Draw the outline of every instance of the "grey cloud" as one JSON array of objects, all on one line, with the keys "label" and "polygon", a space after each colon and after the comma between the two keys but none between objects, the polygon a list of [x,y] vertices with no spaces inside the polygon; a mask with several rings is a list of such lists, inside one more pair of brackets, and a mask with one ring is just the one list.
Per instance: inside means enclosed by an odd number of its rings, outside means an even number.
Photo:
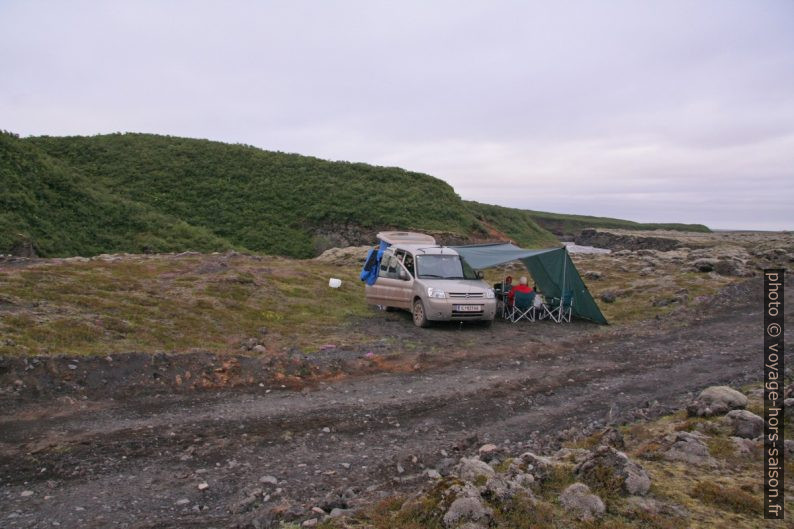
[{"label": "grey cloud", "polygon": [[[790,29],[794,6],[790,1],[729,2],[633,1],[558,2],[176,2],[3,2],[0,6],[1,127],[25,134],[91,134],[128,130],[208,138],[324,157],[399,166],[430,173],[448,181],[466,198],[529,208],[653,220],[701,222],[718,227],[794,228],[794,218],[781,204],[781,196],[790,198],[794,167],[794,33]],[[765,210],[747,206],[772,200]]]}]

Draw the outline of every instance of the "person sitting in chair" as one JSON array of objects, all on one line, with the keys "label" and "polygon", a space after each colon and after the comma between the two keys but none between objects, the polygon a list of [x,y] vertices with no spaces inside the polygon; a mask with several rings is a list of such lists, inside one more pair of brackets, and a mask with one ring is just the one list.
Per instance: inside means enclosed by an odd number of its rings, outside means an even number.
[{"label": "person sitting in chair", "polygon": [[533,291],[528,285],[528,280],[526,276],[522,276],[519,280],[519,284],[511,289],[507,295],[509,304],[512,305],[514,301],[515,293],[517,292],[528,293],[532,293]]}]

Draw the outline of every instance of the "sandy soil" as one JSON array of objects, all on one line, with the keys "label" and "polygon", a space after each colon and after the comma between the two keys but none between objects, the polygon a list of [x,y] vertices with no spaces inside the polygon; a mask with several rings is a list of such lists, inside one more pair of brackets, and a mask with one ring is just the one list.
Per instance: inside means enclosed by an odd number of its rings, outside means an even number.
[{"label": "sandy soil", "polygon": [[423,470],[436,467],[442,474],[456,455],[474,452],[482,442],[495,442],[512,451],[547,448],[602,426],[662,414],[685,403],[693,393],[711,384],[757,382],[762,374],[760,281],[755,279],[726,289],[705,308],[680,310],[662,319],[612,329],[579,323],[564,326],[546,322],[518,325],[497,322],[490,330],[474,326],[443,325],[421,331],[414,328],[407,313],[383,313],[351,323],[372,333],[372,344],[355,350],[328,350],[310,359],[296,353],[285,366],[245,357],[116,355],[113,359],[41,359],[37,365],[20,359],[4,359],[0,372],[0,401],[0,527],[267,527],[276,519],[308,518],[310,508],[354,507],[395,492],[416,489],[428,480]]}]

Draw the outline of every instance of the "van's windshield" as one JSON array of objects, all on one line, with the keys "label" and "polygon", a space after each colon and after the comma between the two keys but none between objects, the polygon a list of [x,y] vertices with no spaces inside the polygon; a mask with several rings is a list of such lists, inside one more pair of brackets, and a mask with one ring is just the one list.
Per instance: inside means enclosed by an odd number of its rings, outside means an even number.
[{"label": "van's windshield", "polygon": [[417,277],[431,279],[478,279],[473,269],[463,260],[457,255],[445,255],[441,254],[425,255],[416,255],[417,273]]}]

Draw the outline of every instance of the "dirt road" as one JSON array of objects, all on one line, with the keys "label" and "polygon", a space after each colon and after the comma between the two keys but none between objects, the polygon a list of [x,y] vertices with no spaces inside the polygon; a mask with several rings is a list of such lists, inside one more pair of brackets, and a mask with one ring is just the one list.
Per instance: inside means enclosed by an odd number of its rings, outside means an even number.
[{"label": "dirt road", "polygon": [[[217,389],[173,391],[156,386],[148,391],[120,389],[57,398],[48,394],[5,401],[11,411],[0,416],[0,527],[265,527],[275,514],[288,518],[308,517],[310,508],[353,507],[393,492],[416,489],[430,479],[422,472],[433,467],[443,473],[457,455],[474,451],[483,442],[495,442],[512,452],[554,446],[563,438],[593,430],[608,421],[618,422],[661,413],[685,403],[690,393],[712,384],[758,381],[762,373],[760,283],[756,280],[729,289],[709,303],[667,318],[617,329],[605,329],[583,324],[560,326],[545,322],[519,326],[498,323],[490,330],[444,326],[422,332],[408,351],[377,351],[376,355],[411,358],[412,367],[324,379],[298,390],[267,383]],[[371,326],[373,338],[388,334],[391,345],[416,334],[407,315],[383,315],[356,324]]]}]

